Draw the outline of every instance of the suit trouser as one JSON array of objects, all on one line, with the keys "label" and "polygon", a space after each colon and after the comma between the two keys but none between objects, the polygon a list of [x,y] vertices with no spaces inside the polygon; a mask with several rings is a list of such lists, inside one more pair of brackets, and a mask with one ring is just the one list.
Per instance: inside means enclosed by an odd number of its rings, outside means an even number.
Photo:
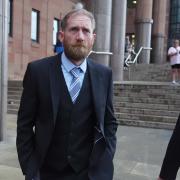
[{"label": "suit trouser", "polygon": [[39,171],[38,174],[31,180],[40,180],[40,176]]},{"label": "suit trouser", "polygon": [[40,177],[35,177],[31,180],[40,180]]},{"label": "suit trouser", "polygon": [[88,170],[87,168],[82,170],[78,173],[76,173],[70,165],[67,165],[61,172],[57,174],[58,173],[54,174],[46,172],[41,172],[40,174],[40,178],[38,179],[33,179],[36,180],[89,180],[88,175]]}]

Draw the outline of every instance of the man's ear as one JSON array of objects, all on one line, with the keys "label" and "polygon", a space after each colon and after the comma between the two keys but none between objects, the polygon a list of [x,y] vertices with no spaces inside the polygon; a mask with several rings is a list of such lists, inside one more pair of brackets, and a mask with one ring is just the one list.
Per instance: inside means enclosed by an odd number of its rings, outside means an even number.
[{"label": "man's ear", "polygon": [[64,31],[59,31],[59,38],[62,43],[64,40]]},{"label": "man's ear", "polygon": [[96,34],[94,32],[93,34],[93,44],[95,42],[96,38]]},{"label": "man's ear", "polygon": [[94,39],[96,39],[96,33],[93,33]]}]

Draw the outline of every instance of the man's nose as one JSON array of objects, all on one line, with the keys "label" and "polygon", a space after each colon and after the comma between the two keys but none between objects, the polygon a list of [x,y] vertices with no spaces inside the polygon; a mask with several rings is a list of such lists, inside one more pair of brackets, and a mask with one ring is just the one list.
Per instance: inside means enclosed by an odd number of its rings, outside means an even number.
[{"label": "man's nose", "polygon": [[83,41],[84,39],[84,34],[82,30],[79,30],[77,34],[77,40],[79,40]]}]

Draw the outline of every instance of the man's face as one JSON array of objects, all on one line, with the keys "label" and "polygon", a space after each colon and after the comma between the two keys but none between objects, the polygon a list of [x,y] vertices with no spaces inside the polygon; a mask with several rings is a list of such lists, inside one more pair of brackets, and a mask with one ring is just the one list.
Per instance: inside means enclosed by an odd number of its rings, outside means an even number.
[{"label": "man's face", "polygon": [[65,53],[67,57],[71,60],[76,61],[80,61],[85,58],[86,58],[89,53],[91,50],[94,42],[95,36],[95,35],[93,32],[91,20],[86,16],[84,15],[73,15],[68,19],[67,24],[67,26],[64,31],[61,31],[61,40],[63,43]]}]

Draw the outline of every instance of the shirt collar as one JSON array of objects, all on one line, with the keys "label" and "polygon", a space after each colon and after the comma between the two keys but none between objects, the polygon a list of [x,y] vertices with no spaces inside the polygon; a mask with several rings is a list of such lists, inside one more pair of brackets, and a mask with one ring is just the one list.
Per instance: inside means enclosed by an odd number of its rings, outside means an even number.
[{"label": "shirt collar", "polygon": [[64,52],[63,52],[61,57],[62,63],[62,64],[67,71],[70,72],[73,68],[77,67],[81,67],[80,68],[85,74],[87,67],[87,62],[86,57],[84,60],[81,65],[77,66],[72,63],[66,56]]}]

